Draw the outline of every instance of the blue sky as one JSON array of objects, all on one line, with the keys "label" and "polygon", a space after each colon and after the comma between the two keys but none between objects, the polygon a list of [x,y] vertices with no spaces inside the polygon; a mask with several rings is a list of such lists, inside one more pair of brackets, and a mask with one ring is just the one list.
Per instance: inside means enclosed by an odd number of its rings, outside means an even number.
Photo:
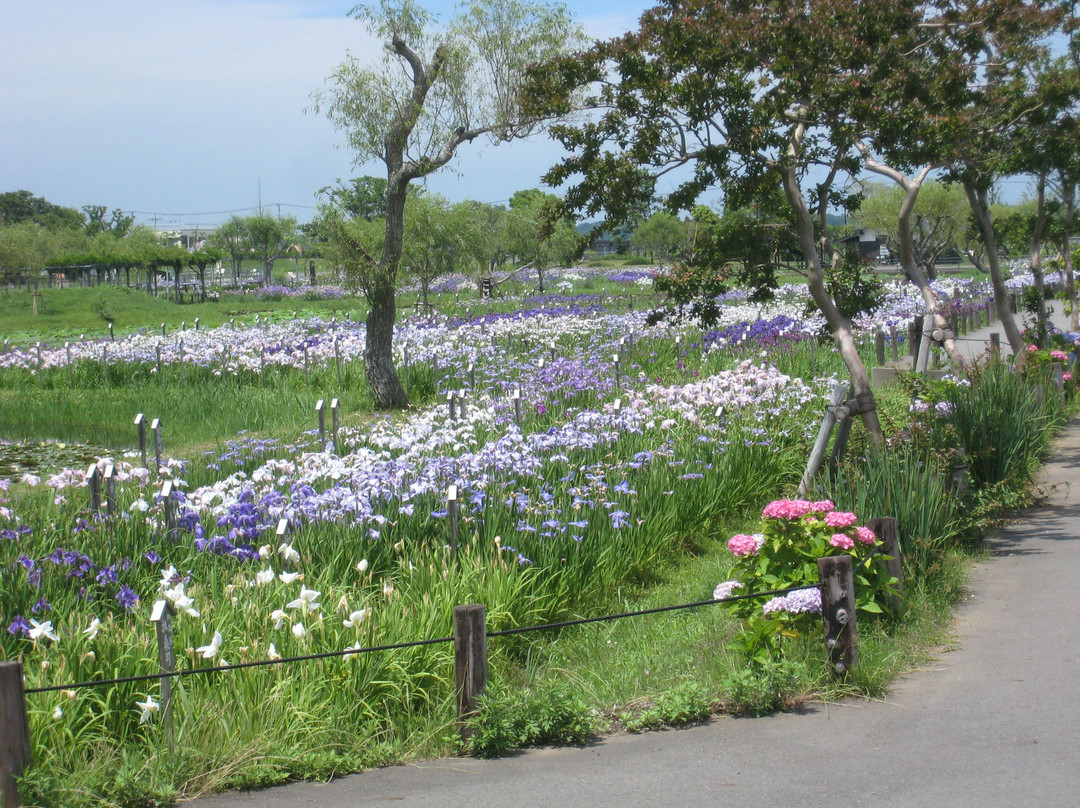
[{"label": "blue sky", "polygon": [[[25,189],[54,203],[77,208],[94,203],[136,212],[139,222],[169,226],[216,223],[260,204],[307,221],[313,212],[317,190],[342,178],[383,172],[377,163],[355,169],[343,140],[324,117],[305,112],[311,97],[350,49],[357,56],[378,51],[360,24],[346,16],[355,3],[336,0],[40,0],[0,0],[4,45],[0,50],[0,191]],[[539,177],[559,156],[558,148],[540,137],[534,141],[464,148],[455,163],[430,180],[428,187],[454,200],[504,201],[516,190],[539,186]],[[649,0],[575,0],[568,5],[591,38],[605,38],[632,29]],[[424,4],[443,20],[450,15],[454,3],[441,0]]]}]

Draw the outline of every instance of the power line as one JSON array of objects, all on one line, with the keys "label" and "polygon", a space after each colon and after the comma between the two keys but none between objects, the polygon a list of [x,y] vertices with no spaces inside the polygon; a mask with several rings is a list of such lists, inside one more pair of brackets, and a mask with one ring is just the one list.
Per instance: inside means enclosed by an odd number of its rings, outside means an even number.
[{"label": "power line", "polygon": [[304,209],[309,210],[315,210],[316,206],[285,203],[270,203],[260,206],[254,206],[236,209],[202,212],[182,213],[154,211],[143,211],[133,210],[128,212],[133,214],[162,217],[179,217],[212,216],[246,212],[259,210],[263,208],[273,206]]}]

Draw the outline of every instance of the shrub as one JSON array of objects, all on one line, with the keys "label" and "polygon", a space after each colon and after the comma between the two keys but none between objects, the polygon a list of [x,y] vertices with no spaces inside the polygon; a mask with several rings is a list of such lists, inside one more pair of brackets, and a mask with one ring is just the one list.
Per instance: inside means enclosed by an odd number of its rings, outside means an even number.
[{"label": "shrub", "polygon": [[789,659],[766,660],[749,668],[738,671],[725,681],[725,689],[728,694],[726,709],[732,714],[758,716],[790,708],[796,702],[800,687],[799,682],[805,674],[805,665]]},{"label": "shrub", "polygon": [[719,584],[713,594],[716,599],[773,590],[795,590],[762,603],[757,597],[730,601],[727,608],[744,622],[743,633],[730,647],[744,652],[751,661],[764,664],[780,653],[782,637],[798,637],[812,624],[816,626],[821,607],[817,561],[825,556],[851,555],[855,572],[857,609],[869,613],[883,613],[878,602],[896,582],[872,555],[880,543],[872,531],[859,524],[855,513],[839,511],[831,501],[777,500],[764,507],[761,532],[752,535],[738,534],[729,539],[728,548],[734,555],[733,579]]},{"label": "shrub", "polygon": [[637,712],[626,712],[619,716],[627,730],[634,732],[667,726],[679,726],[701,721],[712,715],[713,701],[704,685],[696,682],[685,682],[668,691],[657,696],[655,700]]},{"label": "shrub", "polygon": [[583,700],[562,687],[549,689],[531,689],[511,690],[507,688],[494,689],[480,700],[480,711],[468,721],[472,732],[469,743],[470,750],[480,758],[495,758],[522,747],[544,744],[581,744],[593,733],[593,718]]}]

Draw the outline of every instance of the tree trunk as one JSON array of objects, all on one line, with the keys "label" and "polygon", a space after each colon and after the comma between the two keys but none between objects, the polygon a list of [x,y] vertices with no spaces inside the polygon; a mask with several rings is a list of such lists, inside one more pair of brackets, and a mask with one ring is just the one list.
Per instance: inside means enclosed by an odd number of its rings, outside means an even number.
[{"label": "tree trunk", "polygon": [[858,408],[865,428],[873,443],[880,448],[884,442],[883,433],[876,409],[876,400],[871,388],[869,376],[858,352],[848,319],[841,313],[825,287],[823,269],[817,247],[813,220],[798,181],[795,168],[785,165],[779,169],[783,181],[785,193],[795,215],[799,243],[806,259],[808,286],[812,297],[825,318],[848,371]]},{"label": "tree trunk", "polygon": [[995,306],[1003,329],[1015,357],[1022,357],[1024,352],[1024,340],[1008,304],[1008,294],[1004,283],[989,204],[988,190],[981,188],[977,188],[971,180],[965,180],[963,184],[965,192],[979,228],[987,254],[987,261],[995,296]]},{"label": "tree trunk", "polygon": [[1075,212],[1075,186],[1063,178],[1062,187],[1062,194],[1065,210],[1065,231],[1063,248],[1067,297],[1070,306],[1071,326],[1072,331],[1080,330],[1080,313],[1077,306],[1077,298],[1072,257],[1072,248],[1071,239],[1073,223]]},{"label": "tree trunk", "polygon": [[404,210],[407,182],[396,181],[391,171],[386,194],[386,236],[382,259],[367,291],[370,308],[367,319],[364,357],[366,378],[376,406],[381,409],[408,407],[408,397],[398,377],[393,362],[393,339],[396,316],[396,276],[403,249]]},{"label": "tree trunk", "polygon": [[901,206],[898,218],[898,231],[901,265],[906,275],[919,290],[927,309],[927,313],[933,316],[935,328],[942,331],[946,335],[942,344],[950,360],[957,369],[963,368],[965,363],[956,343],[956,338],[946,317],[940,310],[939,300],[930,283],[932,278],[921,270],[914,253],[914,243],[911,225],[911,218],[921,185],[922,179],[914,183],[908,182],[900,183],[905,191],[905,199]]},{"label": "tree trunk", "polygon": [[1042,347],[1048,347],[1048,332],[1044,274],[1042,270],[1042,250],[1046,216],[1045,211],[1045,198],[1046,176],[1044,172],[1037,176],[1036,218],[1032,238],[1032,272],[1035,288],[1038,294],[1038,298],[1036,310],[1037,318],[1037,337]]}]

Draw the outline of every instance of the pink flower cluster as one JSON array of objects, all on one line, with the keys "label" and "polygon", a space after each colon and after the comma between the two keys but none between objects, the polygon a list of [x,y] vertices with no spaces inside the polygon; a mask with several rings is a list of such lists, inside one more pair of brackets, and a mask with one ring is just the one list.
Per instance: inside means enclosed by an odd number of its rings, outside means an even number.
[{"label": "pink flower cluster", "polygon": [[1068,361],[1068,355],[1064,352],[1060,350],[1052,350],[1050,353],[1050,357],[1055,360],[1064,361]]},{"label": "pink flower cluster", "polygon": [[845,534],[838,533],[831,536],[830,540],[830,544],[835,547],[846,550],[851,550],[854,546],[854,540]]},{"label": "pink flower cluster", "polygon": [[863,544],[871,546],[876,542],[876,536],[874,532],[865,526],[857,526],[855,529],[856,535],[856,539]]},{"label": "pink flower cluster", "polygon": [[826,526],[833,528],[844,528],[852,526],[858,522],[858,518],[854,513],[846,512],[833,511],[825,514],[824,519]]},{"label": "pink flower cluster", "polygon": [[755,536],[743,534],[735,534],[728,542],[727,547],[735,556],[739,557],[757,553],[760,548],[762,540]]},{"label": "pink flower cluster", "polygon": [[812,513],[827,513],[833,510],[834,504],[828,500],[815,502],[804,500],[793,500],[783,499],[773,501],[766,506],[762,514],[763,518],[767,518],[791,520],[798,520]]}]

